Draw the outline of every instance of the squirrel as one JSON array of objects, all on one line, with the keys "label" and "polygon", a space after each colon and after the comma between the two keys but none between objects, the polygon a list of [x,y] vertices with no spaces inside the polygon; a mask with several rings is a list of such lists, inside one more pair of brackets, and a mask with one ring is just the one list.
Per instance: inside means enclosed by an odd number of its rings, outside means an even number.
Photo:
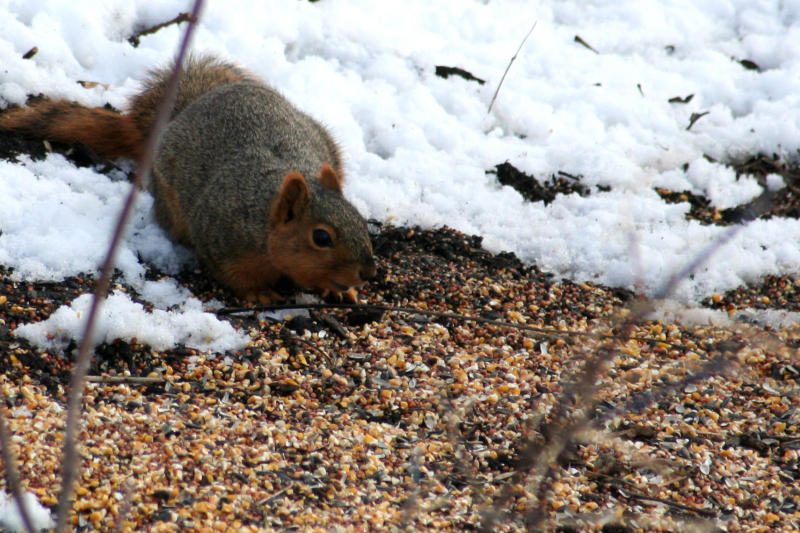
[{"label": "squirrel", "polygon": [[[212,275],[242,297],[267,303],[283,299],[275,290],[276,285],[287,278],[297,286],[356,302],[356,289],[377,272],[366,222],[342,194],[343,168],[339,149],[326,129],[258,78],[241,67],[212,56],[189,58],[179,82],[176,102],[169,121],[158,142],[148,187],[154,197],[154,217],[174,241],[189,247]],[[0,128],[60,142],[82,143],[103,157],[140,157],[173,67],[151,70],[142,91],[133,97],[125,114],[104,108],[89,108],[66,100],[44,101],[28,107],[9,109],[0,116]]]}]

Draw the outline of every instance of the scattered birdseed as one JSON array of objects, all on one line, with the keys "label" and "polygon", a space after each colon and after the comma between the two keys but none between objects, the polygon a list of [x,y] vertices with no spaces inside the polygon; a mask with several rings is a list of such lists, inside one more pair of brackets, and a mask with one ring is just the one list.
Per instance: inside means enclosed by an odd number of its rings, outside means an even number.
[{"label": "scattered birdseed", "polygon": [[[800,527],[800,460],[799,328],[770,331],[744,326],[735,330],[625,320],[633,295],[616,289],[555,279],[509,254],[492,255],[481,249],[480,240],[445,228],[437,231],[384,227],[374,238],[380,267],[376,280],[362,289],[361,298],[370,303],[412,307],[419,313],[327,310],[280,325],[249,313],[227,316],[235,327],[252,333],[252,343],[241,352],[225,355],[180,348],[158,352],[142,344],[119,342],[98,346],[90,374],[103,377],[87,384],[80,436],[82,467],[71,518],[79,531],[111,531],[130,497],[123,531],[344,531],[399,530],[462,531],[492,524],[495,531],[524,531],[533,524],[545,531],[792,531]],[[43,318],[92,287],[89,276],[49,284],[12,282],[0,267],[0,388],[25,488],[53,508],[58,497],[64,409],[73,354],[34,349],[12,333],[19,324]],[[220,290],[201,275],[186,273],[179,279],[204,301],[220,297]],[[496,322],[472,322],[426,312],[457,313]],[[582,371],[603,357],[604,364],[584,380]],[[509,321],[535,330],[498,325]]]}]

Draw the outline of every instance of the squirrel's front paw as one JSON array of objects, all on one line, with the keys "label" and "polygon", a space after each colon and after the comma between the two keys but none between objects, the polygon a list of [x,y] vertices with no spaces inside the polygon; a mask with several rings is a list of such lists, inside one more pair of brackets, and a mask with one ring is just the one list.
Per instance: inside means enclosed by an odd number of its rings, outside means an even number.
[{"label": "squirrel's front paw", "polygon": [[256,304],[267,305],[276,304],[284,302],[285,298],[272,289],[267,288],[257,292],[246,293],[245,298],[248,302]]},{"label": "squirrel's front paw", "polygon": [[346,291],[342,292],[326,289],[322,293],[322,297],[327,301],[343,302],[353,304],[359,303],[358,298],[358,293],[355,288],[351,288]]}]

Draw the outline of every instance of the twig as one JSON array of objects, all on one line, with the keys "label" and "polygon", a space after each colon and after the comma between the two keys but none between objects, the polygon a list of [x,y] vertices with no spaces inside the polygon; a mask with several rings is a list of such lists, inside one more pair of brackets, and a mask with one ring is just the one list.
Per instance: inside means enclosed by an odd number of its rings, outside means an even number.
[{"label": "twig", "polygon": [[314,319],[321,322],[330,328],[339,338],[344,339],[348,339],[348,333],[336,319],[329,315],[323,313],[313,312],[312,311],[311,315]]},{"label": "twig", "polygon": [[90,347],[92,347],[97,315],[102,301],[108,293],[117,250],[132,210],[136,196],[144,177],[149,174],[155,155],[155,147],[160,133],[166,125],[175,100],[183,60],[187,52],[196,21],[204,0],[195,0],[192,15],[180,45],[173,70],[167,83],[164,97],[158,108],[129,192],[118,218],[112,239],[102,266],[83,333],[70,383],[62,459],[62,484],[57,509],[56,532],[65,532],[68,526],[68,515],[74,495],[74,485],[80,466],[80,459],[77,449],[77,437],[86,377],[91,361]]},{"label": "twig", "polygon": [[628,402],[597,417],[595,421],[597,426],[617,415],[624,414],[639,414],[649,406],[665,398],[670,394],[683,389],[687,386],[704,380],[712,376],[722,374],[726,367],[730,365],[730,361],[735,359],[722,356],[717,356],[706,362],[703,368],[675,382],[659,386],[654,390],[650,390],[636,394]]},{"label": "twig", "polygon": [[287,328],[282,326],[279,335],[293,342],[296,342],[305,345],[321,355],[324,359],[330,361],[331,357],[323,350],[317,346],[309,340],[297,335],[292,332]]},{"label": "twig", "polygon": [[[674,291],[677,285],[684,279],[688,277],[703,264],[708,261],[713,254],[735,237],[737,233],[743,229],[747,223],[757,218],[762,214],[767,211],[769,206],[766,202],[762,201],[757,203],[753,202],[753,207],[748,213],[748,219],[744,220],[742,224],[730,227],[725,231],[713,242],[709,244],[702,249],[681,269],[668,279],[661,289],[656,292],[653,298],[655,300],[663,300]],[[769,192],[765,190],[765,195]]]},{"label": "twig", "polygon": [[140,31],[128,38],[128,41],[132,46],[137,47],[140,43],[140,37],[154,33],[167,26],[174,24],[178,24],[182,22],[187,22],[196,23],[197,19],[197,12],[193,11],[191,14],[187,13],[181,13],[172,19],[170,20]]},{"label": "twig", "polygon": [[580,176],[576,176],[560,169],[557,173],[558,176],[568,178],[574,181],[580,181]]},{"label": "twig", "polygon": [[397,531],[407,531],[421,507],[420,502],[422,480],[421,479],[419,464],[419,448],[411,451],[406,467],[410,475],[410,481],[413,485],[409,490],[410,494],[400,506],[397,521]]},{"label": "twig", "polygon": [[25,530],[30,533],[34,533],[35,530],[28,510],[24,503],[20,477],[17,465],[17,459],[12,447],[10,431],[5,418],[5,414],[0,407],[0,445],[2,448],[2,455],[5,466],[6,474],[5,476],[7,485],[16,504]]},{"label": "twig", "polygon": [[512,64],[516,59],[519,53],[527,40],[532,33],[536,26],[539,21],[535,21],[526,35],[520,44],[517,50],[510,60],[500,80],[492,98],[488,107],[487,113],[491,112],[493,105],[498,95],[500,89],[509,71]]},{"label": "twig", "polygon": [[672,293],[680,282],[685,279],[690,275],[709,259],[716,251],[730,241],[745,225],[737,225],[728,228],[713,242],[705,247],[697,254],[681,269],[670,277],[660,290],[658,290],[654,296],[654,300],[662,300]]},{"label": "twig", "polygon": [[132,506],[133,492],[135,485],[133,481],[130,478],[125,484],[122,501],[113,533],[122,533],[124,530],[124,523],[130,512]]},{"label": "twig", "polygon": [[[543,446],[532,437],[522,444],[521,450],[517,455],[519,463],[510,484],[505,486],[488,510],[482,511],[481,531],[494,531],[501,505],[511,497],[511,486],[517,485],[531,470],[541,473],[537,493],[538,505],[531,508],[526,517],[526,528],[535,531],[546,516],[543,502],[555,471],[553,464],[566,447],[581,432],[593,424],[590,416],[600,384],[599,378],[615,352],[610,335],[607,342],[598,349],[596,356],[586,361],[574,383],[565,386],[550,416],[551,421],[540,430],[550,438]],[[708,260],[713,253],[736,234],[735,227],[720,236],[716,241],[705,247],[682,269],[668,280],[656,294],[656,298],[663,299],[672,292],[679,282]],[[624,338],[630,338],[629,331],[649,313],[649,306],[641,304],[631,306],[631,311],[620,326]],[[726,362],[724,357],[714,359],[707,364],[704,372],[694,373],[681,381],[689,382],[703,379]],[[676,389],[677,384],[668,384],[651,396],[639,398],[633,404],[642,409],[660,392],[665,394]],[[584,408],[578,412],[571,403],[578,398],[584,399]],[[577,413],[571,421],[572,413]],[[586,403],[587,399],[594,401]]]},{"label": "twig", "polygon": [[[593,398],[600,385],[598,377],[615,352],[609,345],[599,348],[597,356],[586,360],[574,383],[565,385],[549,417],[550,421],[539,426],[538,432],[531,430],[531,436],[523,440],[516,455],[516,466],[511,480],[503,487],[490,505],[481,511],[481,532],[488,533],[496,530],[502,507],[513,495],[513,488],[521,483],[530,471],[538,472],[540,476],[537,493],[539,504],[531,508],[526,516],[526,526],[529,531],[537,531],[539,524],[546,515],[543,503],[545,494],[550,485],[555,470],[553,466],[558,457],[579,432],[589,425],[589,410],[587,405],[581,412],[572,407],[573,399],[579,395],[585,398]],[[545,443],[536,438],[536,432],[545,436]],[[634,318],[625,321],[626,327],[632,327]],[[573,412],[575,417],[571,422],[569,419]]]},{"label": "twig", "polygon": [[670,507],[679,509],[695,513],[705,517],[713,518],[717,516],[716,512],[683,504],[663,498],[651,496],[630,488],[632,484],[631,482],[621,478],[607,475],[602,473],[589,473],[589,477],[608,483],[619,491],[623,492],[622,496],[631,499],[636,499],[644,501],[651,501],[664,504]]},{"label": "twig", "polygon": [[[543,503],[547,492],[551,487],[556,470],[554,466],[558,458],[579,433],[589,426],[592,403],[600,387],[599,377],[603,374],[608,364],[616,352],[613,348],[613,344],[609,341],[607,345],[600,348],[596,356],[586,361],[575,383],[565,386],[563,391],[555,407],[551,422],[547,423],[541,430],[549,437],[545,446],[539,446],[535,439],[529,439],[525,452],[520,457],[519,480],[531,469],[542,474],[538,485],[537,498],[539,503],[528,512],[526,518],[526,526],[531,531],[537,531],[540,523],[547,515]],[[583,410],[577,410],[571,407],[572,400],[580,396],[584,401]],[[637,320],[635,315],[625,321],[623,327],[626,331],[634,326]],[[569,421],[573,412],[577,413],[572,421]]]},{"label": "twig", "polygon": [[532,326],[525,324],[496,320],[475,316],[405,307],[376,304],[355,304],[322,303],[318,304],[289,304],[258,306],[234,308],[224,308],[217,311],[217,315],[221,316],[244,313],[252,313],[264,311],[298,309],[355,309],[371,311],[381,311],[429,316],[436,318],[472,322],[533,332],[551,336],[578,336],[602,339],[631,340],[642,342],[663,344],[677,349],[688,350],[688,346],[651,337],[630,336],[598,333],[582,331],[568,331]]},{"label": "twig", "polygon": [[709,518],[715,518],[719,514],[711,510],[694,507],[676,502],[674,501],[649,495],[632,490],[628,488],[616,487],[622,496],[632,499],[657,502],[668,506],[674,508],[694,513]]},{"label": "twig", "polygon": [[787,448],[789,448],[798,444],[800,444],[800,438],[792,438],[788,440],[784,440],[780,442],[780,447]]},{"label": "twig", "polygon": [[166,378],[158,377],[126,376],[97,376],[91,375],[86,377],[87,382],[110,384],[122,383],[140,385],[162,384],[167,382]]},{"label": "twig", "polygon": [[284,488],[275,493],[259,503],[259,507],[263,506],[268,505],[281,496],[289,490],[289,488]]}]

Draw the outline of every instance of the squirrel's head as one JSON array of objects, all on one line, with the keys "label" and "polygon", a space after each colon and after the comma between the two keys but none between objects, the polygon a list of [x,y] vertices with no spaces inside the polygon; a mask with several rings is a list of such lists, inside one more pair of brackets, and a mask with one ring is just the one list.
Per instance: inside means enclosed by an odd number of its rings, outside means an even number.
[{"label": "squirrel's head", "polygon": [[318,180],[309,183],[299,172],[292,171],[285,176],[278,195],[270,209],[267,247],[272,264],[301,287],[343,293],[361,285],[375,275],[376,270],[371,243],[365,221],[353,206],[344,198],[341,188],[341,179],[329,165],[323,164]]}]

